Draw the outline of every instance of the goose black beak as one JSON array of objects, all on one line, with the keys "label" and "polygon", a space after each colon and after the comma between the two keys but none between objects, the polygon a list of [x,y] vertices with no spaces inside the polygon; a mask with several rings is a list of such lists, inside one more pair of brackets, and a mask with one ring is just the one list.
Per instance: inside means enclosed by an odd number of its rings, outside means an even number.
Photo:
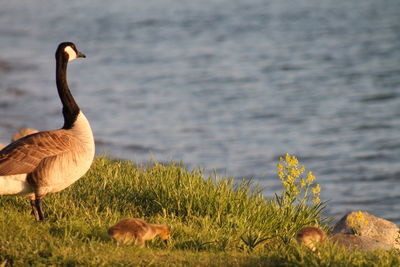
[{"label": "goose black beak", "polygon": [[80,58],[86,58],[86,55],[80,52],[78,52],[77,57]]}]

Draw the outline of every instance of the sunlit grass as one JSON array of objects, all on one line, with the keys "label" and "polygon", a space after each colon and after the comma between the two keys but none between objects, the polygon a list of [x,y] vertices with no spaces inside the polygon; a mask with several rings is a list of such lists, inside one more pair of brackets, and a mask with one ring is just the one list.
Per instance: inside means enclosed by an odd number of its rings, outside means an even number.
[{"label": "sunlit grass", "polygon": [[[62,192],[47,196],[44,200],[44,208],[47,218],[45,223],[36,222],[30,212],[29,200],[21,197],[0,196],[0,265],[79,265],[106,266],[147,265],[163,266],[180,265],[246,266],[263,265],[312,266],[393,266],[400,263],[398,255],[394,252],[383,252],[368,254],[357,251],[350,253],[333,245],[327,245],[316,254],[294,242],[295,233],[305,225],[316,225],[326,229],[328,219],[321,215],[326,203],[319,202],[319,186],[314,183],[315,177],[301,166],[294,157],[288,155],[279,162],[277,179],[281,178],[284,188],[280,194],[266,198],[261,188],[247,180],[234,182],[233,178],[207,177],[200,169],[188,170],[181,164],[172,162],[165,165],[156,162],[148,166],[137,166],[127,161],[117,161],[104,157],[97,157],[89,172],[75,184]],[[106,236],[107,228],[121,219],[129,217],[144,218],[147,222],[168,224],[172,229],[171,240],[166,244],[157,239],[148,242],[147,248],[119,245]]]}]

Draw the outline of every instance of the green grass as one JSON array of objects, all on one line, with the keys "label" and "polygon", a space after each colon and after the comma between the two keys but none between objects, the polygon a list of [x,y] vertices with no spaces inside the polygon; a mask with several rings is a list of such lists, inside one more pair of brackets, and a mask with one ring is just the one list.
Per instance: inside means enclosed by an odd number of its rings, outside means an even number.
[{"label": "green grass", "polygon": [[[87,174],[75,184],[62,192],[46,196],[43,203],[47,219],[44,223],[36,222],[30,212],[29,200],[22,197],[0,196],[0,266],[42,265],[91,266],[149,266],[285,266],[400,266],[400,257],[396,251],[386,252],[365,253],[358,251],[348,252],[332,244],[324,245],[316,254],[294,242],[295,233],[305,225],[318,225],[326,229],[329,219],[321,216],[326,203],[319,203],[319,186],[315,186],[312,174],[303,179],[304,168],[299,165],[293,156],[281,160],[278,175],[284,185],[283,193],[267,198],[262,195],[263,189],[246,180],[235,182],[232,178],[206,177],[200,169],[189,171],[182,164],[174,163],[163,165],[156,162],[150,166],[137,166],[127,161],[117,161],[104,157],[98,157]],[[166,244],[158,239],[147,242],[147,248],[119,245],[108,237],[106,229],[121,219],[129,217],[144,218],[147,222],[168,224],[172,229],[171,240]]]}]

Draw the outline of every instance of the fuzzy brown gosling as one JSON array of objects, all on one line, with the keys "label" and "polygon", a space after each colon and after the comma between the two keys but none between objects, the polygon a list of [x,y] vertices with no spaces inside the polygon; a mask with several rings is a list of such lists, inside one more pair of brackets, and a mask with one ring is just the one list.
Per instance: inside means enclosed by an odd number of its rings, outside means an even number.
[{"label": "fuzzy brown gosling", "polygon": [[[28,128],[21,128],[14,134],[11,140],[13,142],[26,136],[35,133],[39,132],[38,131],[34,129]],[[0,150],[5,147],[7,146],[5,145],[0,143]]]},{"label": "fuzzy brown gosling", "polygon": [[316,249],[316,244],[321,243],[326,239],[326,233],[317,227],[312,226],[308,226],[303,228],[297,233],[296,239],[299,243],[303,244],[309,248],[313,251],[317,250]]},{"label": "fuzzy brown gosling", "polygon": [[129,245],[133,243],[137,244],[144,248],[145,244],[145,241],[150,240],[158,236],[164,240],[168,240],[170,235],[170,229],[167,225],[151,224],[144,221],[140,219],[132,218],[122,220],[108,229],[108,234],[114,239],[118,242]]},{"label": "fuzzy brown gosling", "polygon": [[13,142],[19,139],[21,139],[21,138],[31,134],[37,133],[38,131],[34,129],[28,128],[22,128],[18,130],[13,136],[11,140]]}]

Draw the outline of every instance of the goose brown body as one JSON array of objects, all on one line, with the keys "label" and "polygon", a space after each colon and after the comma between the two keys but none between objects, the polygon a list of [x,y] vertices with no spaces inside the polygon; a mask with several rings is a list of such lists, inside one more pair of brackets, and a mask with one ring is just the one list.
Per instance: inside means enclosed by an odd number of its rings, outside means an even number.
[{"label": "goose brown body", "polygon": [[[18,140],[12,143],[1,151],[0,158],[0,194],[22,195],[29,194],[34,197],[33,192],[43,198],[47,193],[52,193],[60,191],[69,186],[86,173],[92,162],[94,155],[94,147],[93,136],[84,132],[91,131],[87,122],[87,129],[80,135],[71,130],[65,130],[63,129],[51,131],[40,132]],[[1,186],[1,179],[11,180],[20,176],[25,176],[27,184],[20,192],[18,187],[6,186]],[[87,121],[82,113],[80,120],[85,120]],[[79,134],[79,130],[75,129]]]},{"label": "goose brown body", "polygon": [[93,161],[95,148],[92,131],[88,121],[75,102],[69,90],[66,79],[66,70],[67,62],[78,57],[85,57],[76,48],[73,43],[61,43],[58,48],[56,54],[57,65],[56,72],[57,86],[60,98],[63,104],[64,127],[58,130],[38,132],[19,139],[10,144],[0,151],[0,195],[28,195],[31,199],[32,208],[37,220],[44,220],[40,201],[46,194],[60,191],[69,186],[85,174]]}]

